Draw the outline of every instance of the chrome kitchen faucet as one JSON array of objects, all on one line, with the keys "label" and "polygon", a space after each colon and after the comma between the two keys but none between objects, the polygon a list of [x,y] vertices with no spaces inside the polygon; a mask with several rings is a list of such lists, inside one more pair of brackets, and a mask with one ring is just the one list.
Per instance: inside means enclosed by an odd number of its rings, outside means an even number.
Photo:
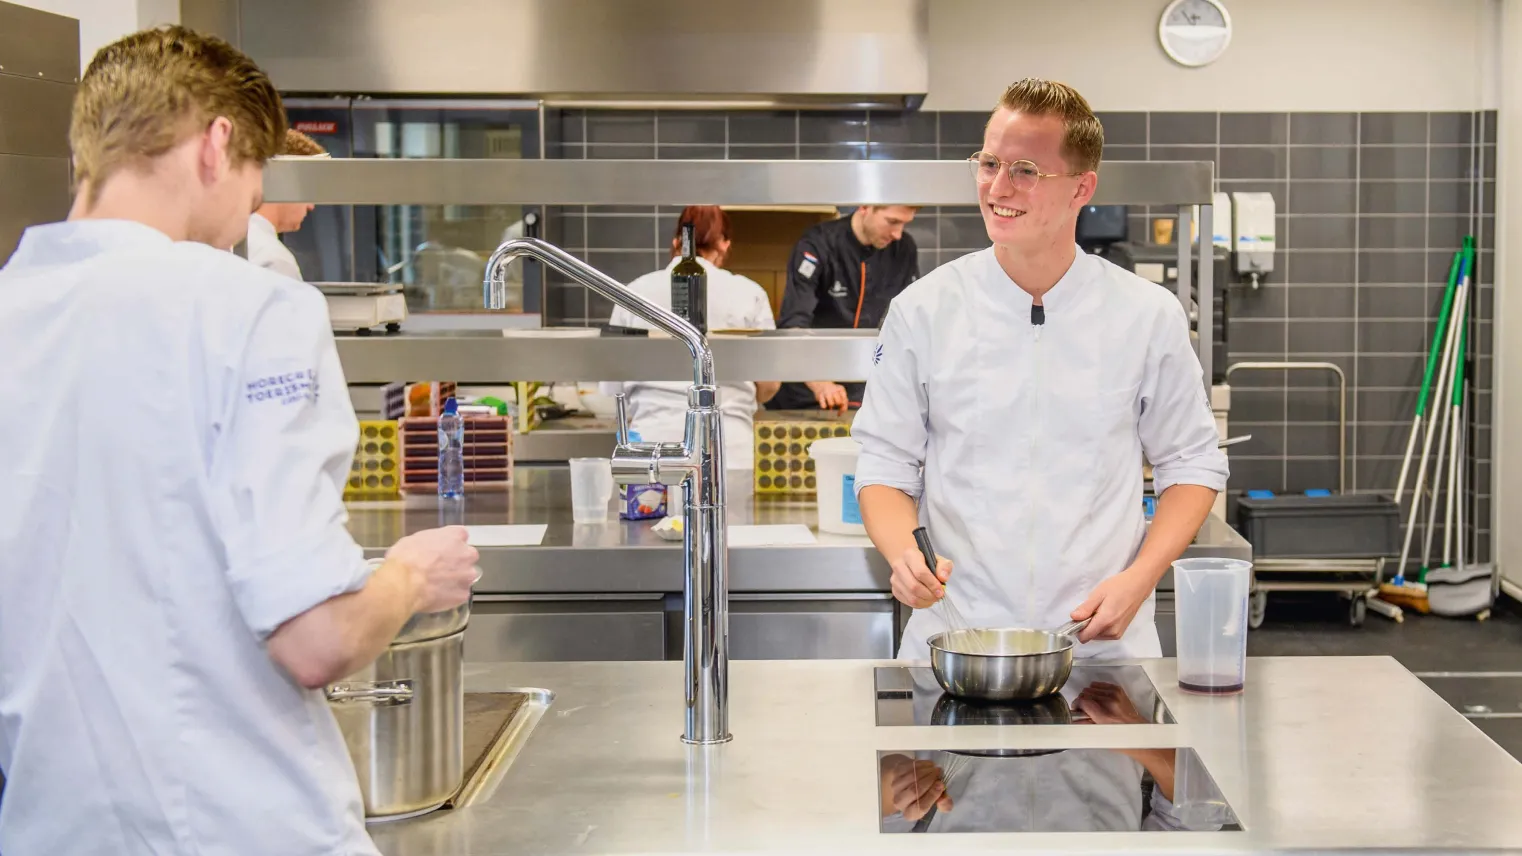
[{"label": "chrome kitchen faucet", "polygon": [[579,259],[540,239],[524,238],[503,242],[487,263],[483,286],[485,308],[505,309],[507,292],[504,267],[515,258],[530,255],[686,344],[693,360],[693,385],[689,390],[684,439],[681,443],[630,443],[624,397],[618,397],[616,445],[611,458],[614,477],[618,484],[684,483],[683,533],[685,577],[684,598],[685,724],[682,741],[695,744],[723,743],[731,739],[727,726],[728,596],[723,438],[712,354],[704,335],[681,317],[649,301]]}]

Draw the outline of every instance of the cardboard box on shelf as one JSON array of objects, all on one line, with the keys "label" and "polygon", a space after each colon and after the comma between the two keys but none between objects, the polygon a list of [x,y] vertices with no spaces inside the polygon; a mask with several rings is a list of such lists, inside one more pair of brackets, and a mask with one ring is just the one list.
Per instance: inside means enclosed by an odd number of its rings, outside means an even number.
[{"label": "cardboard box on shelf", "polygon": [[834,206],[724,206],[724,210],[729,214],[733,231],[730,255],[724,266],[727,270],[750,278],[761,285],[770,298],[774,317],[779,313],[787,281],[787,272],[793,249],[805,231],[815,224],[838,218],[841,214]]}]

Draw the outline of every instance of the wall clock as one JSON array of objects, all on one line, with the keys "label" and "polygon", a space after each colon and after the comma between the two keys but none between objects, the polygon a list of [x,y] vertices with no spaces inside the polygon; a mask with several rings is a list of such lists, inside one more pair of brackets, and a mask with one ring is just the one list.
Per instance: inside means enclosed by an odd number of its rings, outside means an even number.
[{"label": "wall clock", "polygon": [[1164,50],[1171,59],[1185,67],[1201,67],[1218,59],[1226,49],[1232,36],[1232,25],[1229,13],[1219,0],[1172,0],[1163,11],[1159,24],[1159,39]]}]

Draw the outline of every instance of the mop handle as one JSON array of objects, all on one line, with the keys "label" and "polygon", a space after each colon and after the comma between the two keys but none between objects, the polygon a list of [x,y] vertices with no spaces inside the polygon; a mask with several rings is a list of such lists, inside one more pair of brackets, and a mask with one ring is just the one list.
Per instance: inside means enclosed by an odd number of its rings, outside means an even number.
[{"label": "mop handle", "polygon": [[[1434,409],[1431,420],[1423,436],[1420,460],[1415,472],[1415,484],[1410,512],[1402,541],[1401,553],[1392,581],[1397,585],[1404,585],[1404,570],[1409,559],[1413,535],[1419,519],[1422,492],[1426,482],[1426,471],[1435,433],[1437,415],[1442,409]],[[1438,378],[1437,398],[1442,401],[1449,393],[1447,384],[1452,376],[1448,370],[1456,347],[1459,324],[1453,323],[1446,331],[1443,353],[1443,369]],[[1468,258],[1461,251],[1460,256],[1463,260],[1460,273],[1460,283],[1456,290],[1456,299],[1462,307],[1468,279]],[[1465,239],[1465,247],[1470,246],[1469,239]],[[1436,495],[1431,500],[1436,503]],[[1434,473],[1434,483],[1437,477]]]},{"label": "mop handle", "polygon": [[1446,339],[1446,327],[1458,281],[1463,251],[1456,251],[1451,262],[1448,280],[1424,371],[1422,383],[1398,477],[1394,499],[1399,503],[1403,495],[1427,407],[1433,378],[1439,358],[1439,352],[1443,350]]},{"label": "mop handle", "polygon": [[[1451,389],[1449,416],[1443,424],[1443,432],[1449,444],[1442,561],[1444,567],[1450,567],[1451,547],[1454,536],[1454,520],[1458,498],[1458,477],[1462,462],[1460,458],[1460,412],[1463,402],[1468,324],[1467,316],[1473,301],[1470,289],[1463,304],[1455,314],[1455,323],[1459,324],[1459,338],[1451,370]],[[1466,238],[1464,266],[1466,281],[1472,279],[1474,256],[1470,238]],[[1436,486],[1434,486],[1434,509],[1436,505]]]},{"label": "mop handle", "polygon": [[1454,296],[1461,274],[1462,261],[1471,239],[1465,238],[1465,249],[1455,253],[1451,263],[1448,280],[1429,351],[1419,395],[1416,412],[1418,418],[1426,412],[1433,377],[1440,359],[1448,317]]},{"label": "mop handle", "polygon": [[[1451,406],[1457,408],[1462,405],[1463,383],[1465,376],[1465,355],[1467,351],[1467,336],[1468,330],[1467,315],[1473,304],[1472,300],[1466,301],[1465,311],[1456,321],[1461,324],[1459,342],[1455,358],[1454,374],[1456,379],[1453,384],[1451,400]],[[1465,257],[1463,266],[1466,278],[1470,278],[1474,265],[1474,250],[1471,238],[1466,238]]]}]

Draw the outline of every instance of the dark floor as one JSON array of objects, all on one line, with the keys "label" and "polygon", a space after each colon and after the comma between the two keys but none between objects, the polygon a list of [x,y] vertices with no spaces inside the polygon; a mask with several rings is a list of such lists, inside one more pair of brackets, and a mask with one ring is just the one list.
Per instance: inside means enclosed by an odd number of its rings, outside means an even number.
[{"label": "dark floor", "polygon": [[1334,595],[1275,593],[1271,595],[1263,627],[1248,634],[1249,656],[1340,655],[1390,655],[1398,660],[1515,757],[1522,761],[1522,612],[1515,603],[1504,599],[1485,622],[1406,613],[1405,622],[1398,624],[1370,611],[1362,628],[1348,625],[1346,603]]}]

